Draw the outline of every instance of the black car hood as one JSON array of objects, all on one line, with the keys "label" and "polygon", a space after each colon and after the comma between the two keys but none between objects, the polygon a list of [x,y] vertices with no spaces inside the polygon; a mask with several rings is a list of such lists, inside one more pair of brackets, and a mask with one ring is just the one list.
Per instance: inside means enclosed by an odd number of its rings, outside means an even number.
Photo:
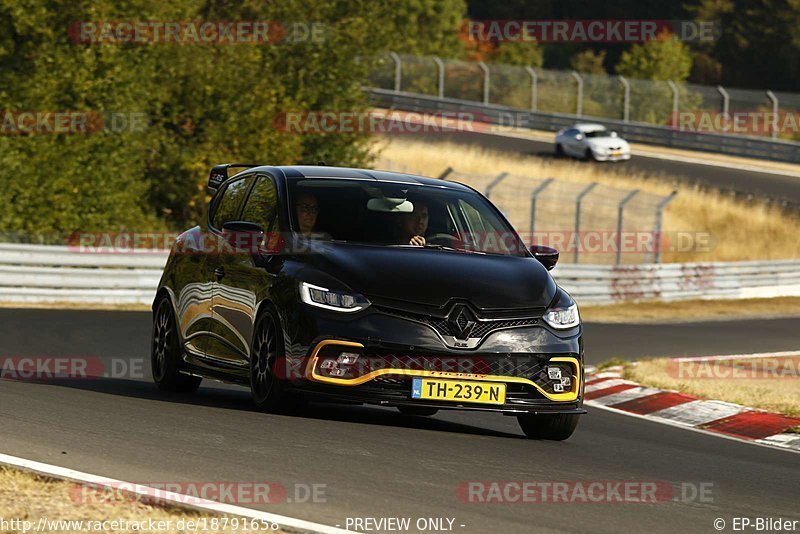
[{"label": "black car hood", "polygon": [[320,270],[348,285],[351,289],[368,297],[398,300],[442,308],[452,299],[466,300],[476,307],[482,309],[545,308],[553,301],[557,290],[555,282],[541,263],[534,258],[447,251],[414,247],[385,247],[322,242],[313,242],[305,259]]}]

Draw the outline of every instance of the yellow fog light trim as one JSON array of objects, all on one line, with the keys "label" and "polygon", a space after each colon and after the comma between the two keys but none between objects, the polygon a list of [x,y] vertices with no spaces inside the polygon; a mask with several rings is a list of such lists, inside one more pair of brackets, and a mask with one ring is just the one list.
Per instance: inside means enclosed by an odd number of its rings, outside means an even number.
[{"label": "yellow fog light trim", "polygon": [[326,346],[335,345],[346,347],[364,348],[362,343],[334,340],[323,340],[314,348],[306,368],[306,377],[318,382],[346,386],[357,386],[384,375],[394,375],[420,377],[440,378],[526,384],[533,387],[549,400],[565,402],[573,401],[578,398],[581,381],[581,372],[580,365],[577,359],[573,357],[552,357],[549,362],[567,362],[572,364],[574,368],[574,381],[570,391],[561,393],[550,393],[543,390],[538,384],[526,378],[509,376],[489,375],[440,371],[391,368],[383,368],[355,378],[339,378],[322,376],[316,373],[316,365],[319,353]]}]

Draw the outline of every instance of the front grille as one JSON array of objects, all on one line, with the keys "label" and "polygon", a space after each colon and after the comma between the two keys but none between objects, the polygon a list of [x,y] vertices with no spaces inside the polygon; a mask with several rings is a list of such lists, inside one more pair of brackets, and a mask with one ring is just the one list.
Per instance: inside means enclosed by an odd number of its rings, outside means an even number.
[{"label": "front grille", "polygon": [[[537,325],[540,322],[538,318],[531,317],[529,318],[478,320],[470,333],[470,337],[482,338],[491,333],[500,330],[512,328]],[[457,334],[451,331],[451,329],[446,318],[437,317],[394,309],[381,306],[375,306],[374,308],[382,313],[422,323],[431,327],[443,336],[454,336]],[[461,314],[457,321],[460,328],[465,328],[467,319]]]},{"label": "front grille", "polygon": [[[384,389],[406,392],[410,391],[411,376],[403,372],[410,371],[423,371],[472,375],[470,378],[477,379],[474,375],[487,375],[525,378],[532,381],[548,393],[561,393],[555,385],[562,381],[548,377],[548,368],[556,366],[562,370],[562,376],[575,379],[575,370],[567,362],[550,362],[548,355],[525,354],[493,355],[446,355],[426,354],[404,355],[387,352],[372,351],[360,357],[356,363],[348,368],[346,373],[338,378],[353,379],[385,369],[397,369],[397,374],[379,374],[364,385],[371,383]],[[508,382],[508,390],[512,395],[527,398],[541,398],[541,394],[529,385]],[[574,384],[570,384],[566,391],[573,389]],[[324,375],[325,369],[317,369]]]},{"label": "front grille", "polygon": [[504,356],[492,355],[406,355],[386,353],[382,354],[370,353],[362,357],[365,361],[363,374],[380,369],[388,369],[417,370],[485,375],[510,376],[533,379],[541,375],[546,378],[547,374],[544,368],[547,362],[547,358],[529,354]]}]

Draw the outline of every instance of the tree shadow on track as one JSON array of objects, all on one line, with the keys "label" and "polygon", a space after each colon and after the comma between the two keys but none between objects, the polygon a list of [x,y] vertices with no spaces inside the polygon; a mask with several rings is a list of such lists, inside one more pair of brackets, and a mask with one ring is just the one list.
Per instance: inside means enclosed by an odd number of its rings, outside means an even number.
[{"label": "tree shadow on track", "polygon": [[192,394],[169,393],[158,390],[154,384],[144,381],[125,379],[97,378],[83,379],[57,379],[42,381],[14,381],[34,385],[47,385],[93,392],[103,394],[178,404],[244,412],[249,412],[271,418],[278,418],[308,419],[405,428],[411,428],[476,435],[525,439],[521,434],[514,434],[445,420],[435,417],[427,417],[404,415],[395,410],[382,407],[312,400],[299,406],[293,414],[259,414],[252,403],[247,389],[234,386],[221,385],[213,382]]}]

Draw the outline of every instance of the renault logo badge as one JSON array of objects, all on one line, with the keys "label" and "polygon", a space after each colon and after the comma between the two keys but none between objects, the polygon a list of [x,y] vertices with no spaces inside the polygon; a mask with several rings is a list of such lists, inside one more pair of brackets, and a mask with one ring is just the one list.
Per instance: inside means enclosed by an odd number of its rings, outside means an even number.
[{"label": "renault logo badge", "polygon": [[472,331],[475,326],[476,322],[474,315],[465,306],[461,305],[453,308],[453,309],[449,315],[447,321],[450,331],[456,339],[465,340],[469,338]]}]

